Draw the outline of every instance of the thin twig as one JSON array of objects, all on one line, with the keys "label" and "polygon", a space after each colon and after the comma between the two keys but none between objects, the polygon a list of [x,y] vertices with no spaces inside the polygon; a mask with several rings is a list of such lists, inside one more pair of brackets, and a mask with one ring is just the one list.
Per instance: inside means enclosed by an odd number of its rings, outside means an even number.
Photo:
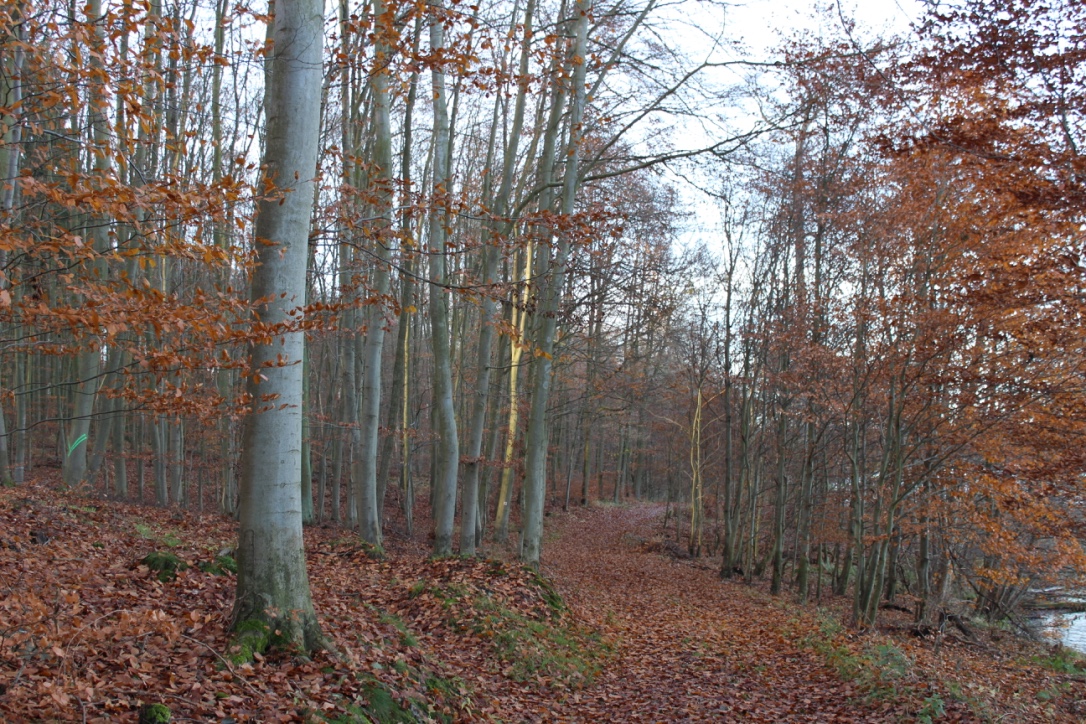
[{"label": "thin twig", "polygon": [[182,633],[180,636],[187,640],[198,644],[204,647],[212,653],[223,663],[233,676],[241,681],[258,698],[264,695],[243,677],[238,674],[229,660],[225,658],[210,645],[200,640]]}]

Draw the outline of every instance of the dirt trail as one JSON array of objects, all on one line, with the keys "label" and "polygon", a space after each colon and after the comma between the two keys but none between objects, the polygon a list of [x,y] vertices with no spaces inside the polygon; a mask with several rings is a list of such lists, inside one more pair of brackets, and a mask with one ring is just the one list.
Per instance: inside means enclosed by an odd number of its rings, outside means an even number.
[{"label": "dirt trail", "polygon": [[642,550],[642,541],[651,537],[664,509],[660,506],[582,508],[569,514],[554,527],[559,537],[546,545],[544,568],[579,614],[614,637],[617,643],[615,656],[595,685],[571,700],[570,720],[644,722],[717,721],[873,722],[911,720],[910,713],[866,704],[851,686],[843,682],[818,653],[798,645],[796,640],[813,622],[766,595],[739,582],[721,582],[715,571]]}]

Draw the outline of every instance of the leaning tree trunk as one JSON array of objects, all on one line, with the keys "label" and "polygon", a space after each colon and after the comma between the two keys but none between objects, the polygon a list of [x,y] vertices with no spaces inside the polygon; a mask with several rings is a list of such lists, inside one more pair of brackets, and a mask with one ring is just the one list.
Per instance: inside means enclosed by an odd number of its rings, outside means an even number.
[{"label": "leaning tree trunk", "polygon": [[252,400],[242,440],[237,591],[232,624],[241,646],[254,650],[268,646],[271,630],[284,645],[310,650],[323,644],[311,598],[303,549],[301,505],[302,391],[304,334],[298,327],[305,298],[308,237],[316,171],[322,79],[323,4],[322,0],[279,0],[275,3],[265,100],[266,144],[263,161],[265,188],[273,185],[277,190],[258,205],[255,227],[257,258],[251,292],[257,320],[264,333],[253,342],[247,388]]}]

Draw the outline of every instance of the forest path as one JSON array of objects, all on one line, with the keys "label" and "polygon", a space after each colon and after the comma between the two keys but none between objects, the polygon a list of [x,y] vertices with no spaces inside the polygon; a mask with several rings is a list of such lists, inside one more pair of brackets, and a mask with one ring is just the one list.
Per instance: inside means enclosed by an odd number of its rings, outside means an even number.
[{"label": "forest path", "polygon": [[558,537],[545,545],[544,571],[553,577],[566,600],[586,622],[607,632],[617,649],[594,685],[568,701],[570,720],[641,722],[723,721],[805,722],[900,721],[910,713],[866,704],[862,695],[830,669],[821,655],[797,642],[817,624],[813,616],[739,582],[721,581],[715,570],[645,551],[643,544],[659,527],[663,505],[576,509],[556,520],[552,530]]}]

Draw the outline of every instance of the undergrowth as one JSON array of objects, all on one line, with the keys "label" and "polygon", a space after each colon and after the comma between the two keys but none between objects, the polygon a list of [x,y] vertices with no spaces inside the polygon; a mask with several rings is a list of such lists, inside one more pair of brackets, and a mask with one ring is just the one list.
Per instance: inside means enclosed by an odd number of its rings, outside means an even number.
[{"label": "undergrowth", "polygon": [[867,702],[891,702],[903,704],[909,701],[921,701],[921,705],[914,709],[915,721],[923,723],[935,721],[945,713],[945,705],[939,692],[930,692],[926,697],[917,689],[920,682],[911,659],[892,642],[870,642],[856,650],[845,641],[845,630],[839,620],[828,612],[819,611],[815,629],[797,637],[799,645],[819,653],[829,666],[834,669],[840,678],[855,685]]},{"label": "undergrowth", "polygon": [[472,561],[456,563],[476,574],[459,580],[420,578],[406,588],[407,600],[418,606],[437,604],[443,615],[443,624],[457,634],[470,633],[485,641],[499,666],[498,672],[515,682],[535,682],[550,688],[583,688],[593,682],[609,658],[612,648],[599,634],[576,623],[558,592],[548,579],[533,569],[525,568],[515,575],[499,562],[489,560],[481,572]]}]

